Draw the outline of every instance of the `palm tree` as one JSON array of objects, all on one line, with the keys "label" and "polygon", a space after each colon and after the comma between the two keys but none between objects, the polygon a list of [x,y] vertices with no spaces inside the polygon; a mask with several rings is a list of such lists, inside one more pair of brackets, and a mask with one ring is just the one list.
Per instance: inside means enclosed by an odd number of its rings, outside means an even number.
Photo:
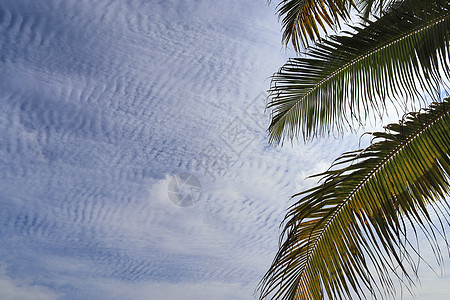
[{"label": "palm tree", "polygon": [[[279,250],[271,266],[259,286],[260,298],[287,299],[322,299],[325,294],[331,299],[364,297],[367,291],[375,297],[394,296],[395,290],[392,277],[411,283],[411,270],[416,271],[414,257],[421,257],[406,231],[408,227],[424,233],[439,258],[439,248],[434,241],[443,228],[438,225],[449,216],[449,206],[445,199],[449,192],[450,150],[450,99],[441,97],[448,89],[447,85],[450,74],[450,5],[447,0],[408,0],[387,2],[363,0],[356,4],[352,1],[336,0],[313,1],[307,0],[284,0],[278,7],[284,30],[283,39],[286,44],[292,42],[297,51],[309,39],[318,42],[307,50],[305,57],[292,58],[274,75],[270,91],[272,116],[269,132],[269,142],[277,143],[302,136],[305,140],[358,127],[369,118],[383,115],[389,104],[400,110],[422,105],[431,99],[435,99],[428,108],[415,113],[406,114],[398,124],[389,124],[384,132],[373,133],[374,139],[369,147],[342,154],[325,173],[315,175],[323,178],[317,187],[292,196],[300,198],[288,211],[284,221]],[[321,39],[316,25],[339,24],[339,18],[348,18],[350,9],[355,6],[363,10],[362,25],[352,27],[353,31]],[[434,211],[440,216],[438,223],[433,222],[431,216]],[[369,17],[373,7],[379,12]],[[303,7],[312,8],[314,3],[318,8],[308,10]],[[301,20],[316,20],[302,23]]]}]

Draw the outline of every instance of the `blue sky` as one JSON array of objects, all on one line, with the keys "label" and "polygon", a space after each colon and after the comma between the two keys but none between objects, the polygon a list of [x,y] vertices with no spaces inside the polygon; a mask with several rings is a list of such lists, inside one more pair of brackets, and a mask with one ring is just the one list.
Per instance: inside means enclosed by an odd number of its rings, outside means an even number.
[{"label": "blue sky", "polygon": [[[273,6],[268,7],[265,0],[192,1],[98,0],[4,0],[0,4],[0,299],[252,299],[255,287],[269,266],[277,249],[278,228],[292,194],[314,184],[307,176],[326,169],[337,155],[358,145],[354,135],[338,141],[331,138],[306,144],[296,143],[277,148],[268,146],[266,132],[268,117],[264,113],[264,92],[269,86],[269,76],[279,68],[292,53],[282,48],[280,30]],[[180,173],[192,174],[202,187],[193,206],[179,207],[170,200],[170,182]],[[425,271],[421,289],[416,289],[417,299],[440,299],[450,292],[448,275],[442,278]]]}]

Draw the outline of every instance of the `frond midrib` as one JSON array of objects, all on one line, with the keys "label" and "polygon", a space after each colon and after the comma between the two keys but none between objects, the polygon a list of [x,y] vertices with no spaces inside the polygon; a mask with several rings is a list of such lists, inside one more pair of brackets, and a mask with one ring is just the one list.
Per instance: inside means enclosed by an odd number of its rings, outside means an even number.
[{"label": "frond midrib", "polygon": [[434,19],[429,22],[411,30],[406,33],[396,37],[385,43],[376,47],[373,49],[357,57],[351,61],[334,71],[329,75],[323,79],[303,95],[297,100],[295,104],[290,107],[278,120],[276,124],[287,118],[290,113],[294,109],[306,98],[312,93],[318,89],[326,82],[330,81],[338,75],[357,63],[366,59],[374,55],[380,51],[390,47],[403,40],[414,35],[418,34],[423,31],[440,23],[449,18],[450,18],[450,14]]},{"label": "frond midrib", "polygon": [[[337,208],[330,217],[325,224],[318,237],[314,241],[310,251],[308,251],[308,256],[305,262],[309,262],[311,257],[314,256],[317,246],[322,240],[323,235],[326,233],[327,229],[337,216],[351,200],[354,195],[387,163],[390,159],[402,151],[403,148],[405,147],[437,121],[444,116],[450,112],[450,108],[448,108],[441,113],[433,118],[428,122],[410,134],[408,138],[403,141],[398,145],[366,176],[350,193]],[[303,275],[305,270],[308,268],[306,264],[305,267],[299,275],[300,278]]]}]

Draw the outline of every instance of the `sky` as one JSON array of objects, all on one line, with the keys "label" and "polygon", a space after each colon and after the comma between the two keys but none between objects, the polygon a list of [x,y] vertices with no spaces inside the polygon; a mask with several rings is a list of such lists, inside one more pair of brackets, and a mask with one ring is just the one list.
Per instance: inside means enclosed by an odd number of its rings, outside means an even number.
[{"label": "sky", "polygon": [[[280,224],[293,194],[315,184],[308,176],[325,170],[340,153],[358,148],[358,135],[347,134],[341,139],[327,138],[305,144],[301,142],[275,147],[268,145],[266,129],[270,118],[264,109],[270,77],[293,53],[282,47],[280,29],[274,5],[268,6],[265,0],[190,1],[172,0],[151,1],[145,0],[0,0],[0,299],[193,299],[253,299],[256,286],[270,265],[277,249]],[[416,299],[438,300],[450,294],[448,258],[447,271],[441,277],[424,268],[421,285],[414,289]],[[402,299],[413,299],[408,293]]]}]

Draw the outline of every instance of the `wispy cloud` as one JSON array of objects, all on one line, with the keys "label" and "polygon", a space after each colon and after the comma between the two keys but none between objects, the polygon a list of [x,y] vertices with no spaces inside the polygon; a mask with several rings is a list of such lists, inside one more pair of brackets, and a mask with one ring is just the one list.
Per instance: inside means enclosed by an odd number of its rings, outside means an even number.
[{"label": "wispy cloud", "polygon": [[[0,3],[0,224],[2,229],[0,255],[9,268],[0,275],[0,298],[25,299],[29,295],[49,299],[150,299],[205,299],[249,299],[277,250],[278,228],[292,194],[314,184],[315,180],[304,180],[307,176],[325,170],[335,155],[358,145],[352,137],[277,148],[267,146],[266,136],[267,117],[257,114],[263,110],[263,93],[268,87],[270,75],[284,62],[290,51],[280,50],[280,28],[272,6],[268,8],[265,1],[117,1],[27,1],[17,0]],[[178,207],[169,199],[168,186],[174,175],[187,172],[197,177],[201,185],[201,196],[194,206]],[[217,159],[218,154],[233,158],[231,165]]]},{"label": "wispy cloud", "polygon": [[47,287],[43,286],[36,285],[31,282],[27,282],[20,279],[13,279],[7,276],[5,266],[1,266],[0,269],[0,299],[17,300],[48,300],[59,299],[59,295]]}]

